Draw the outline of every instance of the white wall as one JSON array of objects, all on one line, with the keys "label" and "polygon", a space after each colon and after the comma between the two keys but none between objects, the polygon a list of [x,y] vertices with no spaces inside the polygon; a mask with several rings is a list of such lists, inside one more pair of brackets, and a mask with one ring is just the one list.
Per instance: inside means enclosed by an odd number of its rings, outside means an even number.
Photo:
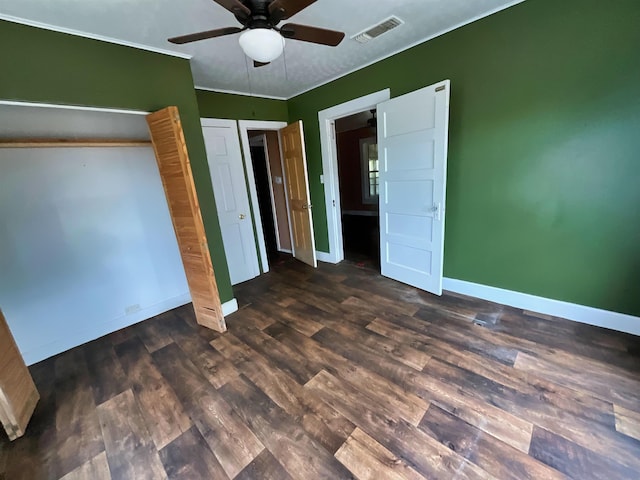
[{"label": "white wall", "polygon": [[0,304],[26,362],[30,364],[190,301],[186,280],[153,152],[150,147],[126,148],[78,148],[0,149]]},{"label": "white wall", "polygon": [[34,138],[38,137],[49,138],[55,137],[70,138],[110,138],[149,139],[149,134],[143,112],[132,112],[96,111],[79,107],[55,106],[50,107],[34,104],[0,101],[0,136],[5,138],[28,137]]}]

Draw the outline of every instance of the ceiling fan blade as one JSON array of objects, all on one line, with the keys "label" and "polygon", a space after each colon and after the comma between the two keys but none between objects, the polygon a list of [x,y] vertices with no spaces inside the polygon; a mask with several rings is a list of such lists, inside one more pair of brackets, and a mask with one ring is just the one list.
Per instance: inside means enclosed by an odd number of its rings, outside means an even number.
[{"label": "ceiling fan blade", "polygon": [[298,40],[330,46],[337,46],[342,41],[346,33],[303,25],[293,24],[289,23],[282,26],[280,32],[283,37]]},{"label": "ceiling fan blade", "polygon": [[169,37],[168,41],[175,44],[183,44],[197,41],[227,35],[238,33],[244,30],[244,29],[236,27],[227,27],[224,28],[200,32],[176,37],[170,38]]},{"label": "ceiling fan blade", "polygon": [[274,0],[269,5],[269,13],[272,19],[276,23],[282,20],[287,19],[304,9],[316,1],[317,0]]},{"label": "ceiling fan blade", "polygon": [[217,3],[235,15],[240,17],[247,18],[251,15],[251,11],[248,7],[238,0],[213,0]]},{"label": "ceiling fan blade", "polygon": [[254,68],[257,68],[265,66],[270,64],[270,62],[263,62],[255,61],[254,59],[253,64]]}]

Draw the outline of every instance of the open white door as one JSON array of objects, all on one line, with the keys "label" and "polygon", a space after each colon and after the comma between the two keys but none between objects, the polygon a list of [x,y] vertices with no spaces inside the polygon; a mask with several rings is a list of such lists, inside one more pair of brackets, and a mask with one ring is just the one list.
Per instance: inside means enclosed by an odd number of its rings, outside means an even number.
[{"label": "open white door", "polygon": [[390,100],[378,105],[378,146],[380,162],[380,228],[381,274],[438,295],[442,295],[447,151],[450,81],[446,80],[436,84]]},{"label": "open white door", "polygon": [[286,185],[286,193],[292,233],[292,243],[293,257],[312,266],[317,267],[311,205],[308,178],[306,156],[303,134],[302,121],[297,121],[280,130],[283,163]]},{"label": "open white door", "polygon": [[203,119],[202,124],[207,156],[217,209],[231,281],[233,285],[249,280],[259,275],[258,257],[252,224],[251,215],[236,122],[231,120]]}]

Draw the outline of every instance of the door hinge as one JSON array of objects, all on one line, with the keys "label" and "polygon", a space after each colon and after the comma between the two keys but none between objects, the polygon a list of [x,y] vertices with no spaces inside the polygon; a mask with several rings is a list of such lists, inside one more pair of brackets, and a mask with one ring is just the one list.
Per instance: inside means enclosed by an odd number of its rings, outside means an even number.
[{"label": "door hinge", "polygon": [[332,200],[333,207],[336,207],[336,201],[335,200],[336,199]]},{"label": "door hinge", "polygon": [[437,87],[436,86],[435,92],[439,92],[445,90],[446,86],[445,85],[441,85]]},{"label": "door hinge", "polygon": [[335,122],[331,122],[330,125],[330,134],[332,139],[335,140],[336,138]]}]

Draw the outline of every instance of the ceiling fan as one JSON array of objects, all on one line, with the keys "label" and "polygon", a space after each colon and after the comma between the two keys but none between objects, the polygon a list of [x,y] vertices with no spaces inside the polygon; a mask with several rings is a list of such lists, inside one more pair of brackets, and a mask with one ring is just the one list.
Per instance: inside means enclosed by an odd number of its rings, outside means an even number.
[{"label": "ceiling fan", "polygon": [[240,46],[248,57],[254,60],[254,66],[258,67],[266,65],[280,56],[284,48],[285,39],[291,39],[331,46],[336,46],[344,39],[345,33],[311,26],[288,23],[278,27],[280,22],[289,18],[315,2],[317,0],[213,0],[233,14],[242,27],[229,27],[206,31],[171,38],[167,41],[176,44],[183,44],[216,37],[238,33],[242,33],[239,39]]}]

